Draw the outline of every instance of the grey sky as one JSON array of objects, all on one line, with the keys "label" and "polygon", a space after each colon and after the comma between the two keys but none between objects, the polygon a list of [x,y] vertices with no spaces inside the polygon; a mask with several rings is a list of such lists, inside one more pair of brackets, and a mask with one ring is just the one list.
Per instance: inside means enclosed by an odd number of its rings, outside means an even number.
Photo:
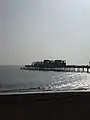
[{"label": "grey sky", "polygon": [[68,64],[87,64],[90,59],[90,0],[0,0],[0,64],[28,64],[33,61],[38,60],[48,59],[51,57],[55,59],[66,59]]}]

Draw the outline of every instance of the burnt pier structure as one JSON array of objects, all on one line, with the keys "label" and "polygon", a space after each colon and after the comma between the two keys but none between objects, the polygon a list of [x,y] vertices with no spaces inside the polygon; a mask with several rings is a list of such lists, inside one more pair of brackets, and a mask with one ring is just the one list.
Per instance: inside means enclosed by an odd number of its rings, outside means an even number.
[{"label": "burnt pier structure", "polygon": [[34,62],[30,65],[25,65],[25,67],[20,69],[31,70],[47,71],[51,71],[66,72],[85,72],[89,73],[90,66],[88,65],[66,65],[66,61],[64,60],[43,60],[45,61],[35,62]]}]

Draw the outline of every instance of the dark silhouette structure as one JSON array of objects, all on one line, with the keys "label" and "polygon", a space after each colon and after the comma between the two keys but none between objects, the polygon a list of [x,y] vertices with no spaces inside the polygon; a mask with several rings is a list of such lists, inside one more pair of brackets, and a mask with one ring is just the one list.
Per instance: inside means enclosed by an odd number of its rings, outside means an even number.
[{"label": "dark silhouette structure", "polygon": [[25,67],[20,69],[31,70],[39,70],[48,71],[52,71],[67,72],[88,72],[89,73],[90,66],[88,65],[68,65],[66,64],[66,60],[43,60],[45,61],[34,62],[30,65],[25,65]]},{"label": "dark silhouette structure", "polygon": [[64,60],[43,60],[45,61],[34,62],[30,65],[25,65],[25,67],[29,67],[40,68],[54,68],[62,66],[66,66],[66,61]]}]

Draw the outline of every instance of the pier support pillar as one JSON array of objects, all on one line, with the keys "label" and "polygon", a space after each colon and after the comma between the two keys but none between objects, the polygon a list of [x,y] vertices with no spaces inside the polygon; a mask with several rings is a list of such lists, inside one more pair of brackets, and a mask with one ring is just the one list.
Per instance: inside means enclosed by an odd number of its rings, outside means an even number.
[{"label": "pier support pillar", "polygon": [[84,72],[84,68],[82,68],[82,72]]},{"label": "pier support pillar", "polygon": [[87,68],[87,74],[89,72],[89,68]]}]

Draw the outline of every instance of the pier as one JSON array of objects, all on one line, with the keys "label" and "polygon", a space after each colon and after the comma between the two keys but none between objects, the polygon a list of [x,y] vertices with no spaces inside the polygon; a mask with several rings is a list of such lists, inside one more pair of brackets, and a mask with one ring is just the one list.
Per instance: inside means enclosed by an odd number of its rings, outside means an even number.
[{"label": "pier", "polygon": [[85,72],[89,73],[90,67],[90,65],[68,65],[66,64],[66,60],[52,60],[54,61],[48,60],[43,60],[45,61],[35,62],[34,62],[30,65],[25,65],[25,67],[20,69],[28,70],[32,70],[45,71],[50,71],[65,72]]}]

